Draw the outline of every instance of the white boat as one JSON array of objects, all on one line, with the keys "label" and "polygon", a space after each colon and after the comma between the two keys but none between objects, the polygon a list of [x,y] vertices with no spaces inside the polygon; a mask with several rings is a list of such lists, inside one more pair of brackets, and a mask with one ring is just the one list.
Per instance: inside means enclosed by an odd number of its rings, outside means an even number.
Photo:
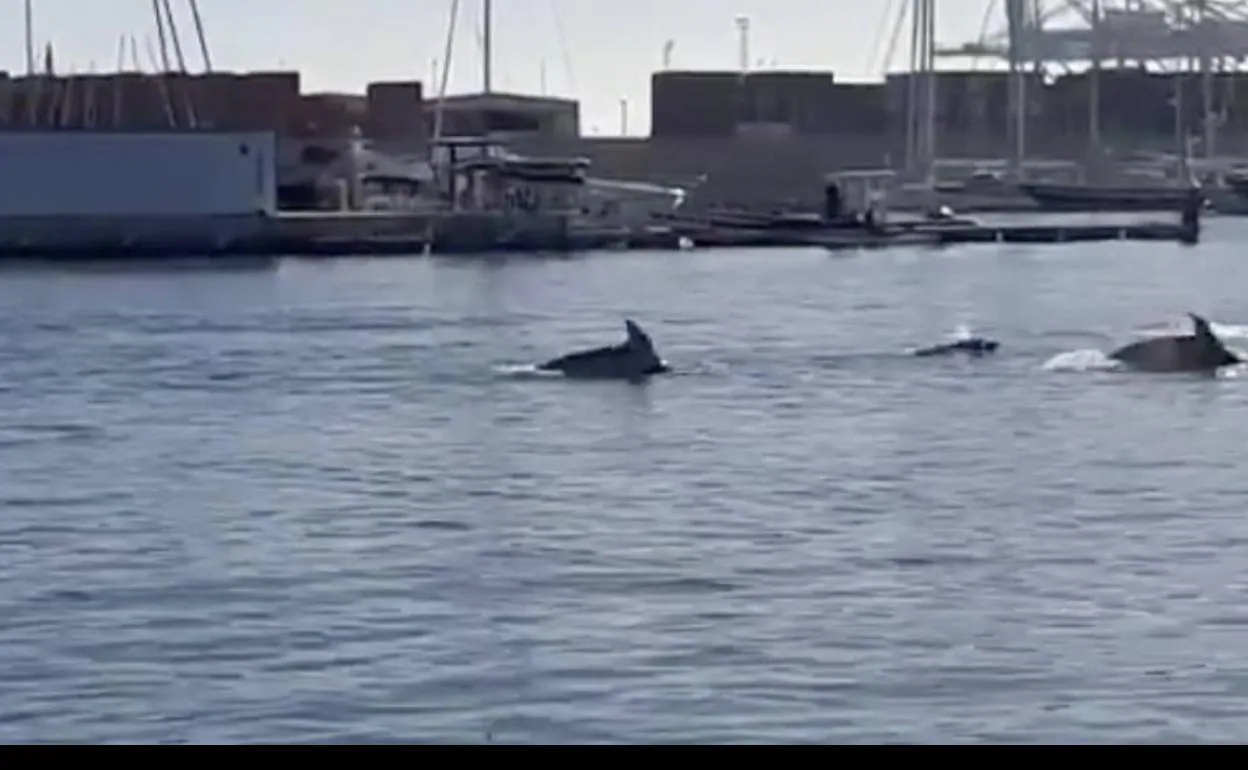
[{"label": "white boat", "polygon": [[365,210],[407,212],[445,209],[510,211],[515,210],[565,211],[581,224],[606,227],[643,227],[657,215],[673,213],[683,205],[691,192],[685,188],[590,176],[588,159],[567,157],[539,158],[516,154],[489,138],[450,137],[437,140],[428,156],[387,154],[360,140],[354,143],[347,158],[349,165],[337,173],[348,182],[350,207]]}]

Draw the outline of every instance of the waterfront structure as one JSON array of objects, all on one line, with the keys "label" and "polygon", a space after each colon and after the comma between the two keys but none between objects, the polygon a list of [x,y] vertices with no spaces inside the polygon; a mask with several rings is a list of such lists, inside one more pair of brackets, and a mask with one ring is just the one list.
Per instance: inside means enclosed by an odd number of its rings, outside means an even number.
[{"label": "waterfront structure", "polygon": [[276,137],[268,132],[108,132],[60,130],[0,133],[0,166],[6,170],[0,181],[0,240],[7,244],[57,247],[68,244],[168,240],[210,242],[256,235],[277,212]]}]

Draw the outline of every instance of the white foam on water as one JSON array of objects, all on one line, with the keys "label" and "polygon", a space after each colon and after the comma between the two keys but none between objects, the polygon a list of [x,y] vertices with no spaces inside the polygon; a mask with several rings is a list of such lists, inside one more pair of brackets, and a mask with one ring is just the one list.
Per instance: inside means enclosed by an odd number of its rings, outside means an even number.
[{"label": "white foam on water", "polygon": [[540,370],[536,364],[506,364],[494,367],[495,372],[504,376],[519,379],[549,379],[563,376],[561,372]]},{"label": "white foam on water", "polygon": [[1105,352],[1095,349],[1077,349],[1056,354],[1043,364],[1042,368],[1047,371],[1077,372],[1096,371],[1110,371],[1123,368],[1121,363],[1109,357]]}]

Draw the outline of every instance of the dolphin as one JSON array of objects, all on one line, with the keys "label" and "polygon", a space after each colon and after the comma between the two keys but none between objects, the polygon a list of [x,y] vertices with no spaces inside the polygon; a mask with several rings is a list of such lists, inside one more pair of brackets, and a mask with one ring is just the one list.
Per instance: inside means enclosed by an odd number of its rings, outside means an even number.
[{"label": "dolphin", "polygon": [[1198,315],[1188,312],[1193,324],[1193,333],[1189,335],[1164,336],[1139,341],[1120,347],[1109,354],[1109,358],[1116,360],[1135,370],[1150,372],[1212,372],[1221,367],[1240,363],[1241,359],[1226,348],[1213,332],[1207,320]]},{"label": "dolphin", "polygon": [[979,337],[970,337],[951,342],[914,350],[913,355],[923,357],[942,355],[948,355],[963,352],[975,357],[995,352],[999,345],[998,341]]},{"label": "dolphin", "polygon": [[624,320],[628,339],[620,344],[571,353],[551,360],[539,365],[537,370],[563,373],[566,377],[585,379],[624,379],[632,381],[642,380],[649,376],[670,371],[666,363],[658,357],[649,336],[633,320]]}]

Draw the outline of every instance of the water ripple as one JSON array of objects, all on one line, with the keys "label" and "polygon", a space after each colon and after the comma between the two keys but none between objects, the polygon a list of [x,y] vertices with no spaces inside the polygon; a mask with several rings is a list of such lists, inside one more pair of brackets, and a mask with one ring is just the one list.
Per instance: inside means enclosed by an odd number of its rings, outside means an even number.
[{"label": "water ripple", "polygon": [[[1190,308],[1242,325],[1240,238],[1217,223],[1210,241],[1190,251],[1166,244],[913,250],[833,260],[818,251],[615,255],[575,260],[288,262],[271,271],[183,274],[7,271],[0,295],[0,742],[522,742],[526,743],[1241,742],[1248,734],[1245,492],[1237,421],[1248,415],[1248,393],[1242,382],[1045,371],[1042,363],[1065,350],[1105,346]],[[680,373],[642,387],[507,376],[501,368],[620,337],[622,316],[639,318]],[[995,359],[932,361],[902,355],[966,323],[1005,341]]]}]

